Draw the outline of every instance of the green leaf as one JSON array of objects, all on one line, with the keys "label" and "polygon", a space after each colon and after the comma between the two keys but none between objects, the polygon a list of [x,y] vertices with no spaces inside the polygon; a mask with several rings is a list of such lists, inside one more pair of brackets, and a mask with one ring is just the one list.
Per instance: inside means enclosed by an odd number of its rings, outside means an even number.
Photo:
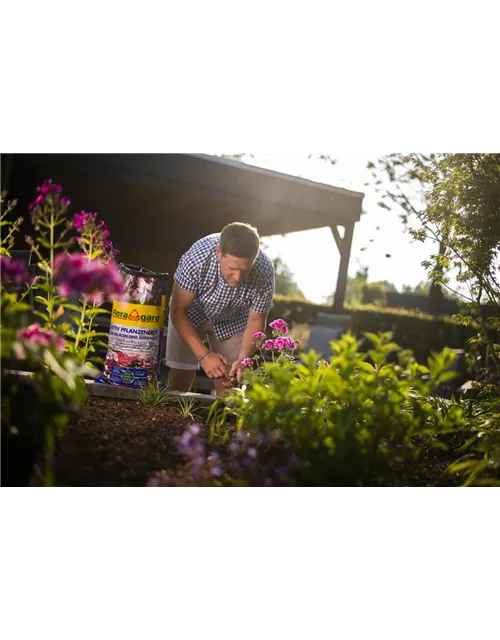
[{"label": "green leaf", "polygon": [[462,453],[468,449],[478,440],[478,437],[479,436],[475,435],[469,439],[461,446],[455,451],[458,453]]},{"label": "green leaf", "polygon": [[81,334],[81,339],[84,340],[90,337],[90,338],[95,337],[102,336],[106,337],[109,335],[105,332],[96,332],[92,330],[91,331],[87,331]]},{"label": "green leaf", "polygon": [[110,315],[111,312],[109,310],[100,308],[91,308],[86,311],[86,316],[89,318],[93,318],[100,314]]},{"label": "green leaf", "polygon": [[68,303],[64,303],[65,310],[66,309],[81,314],[82,308],[81,306],[76,305]]},{"label": "green leaf", "polygon": [[[37,240],[37,242],[43,246],[45,248],[50,249],[51,245],[49,241],[48,241],[42,237],[38,237]],[[41,263],[40,266],[42,266]]]},{"label": "green leaf", "polygon": [[48,293],[54,293],[56,289],[48,283],[40,281],[38,281],[33,285],[33,289],[36,290],[40,290],[45,291]]},{"label": "green leaf", "polygon": [[99,340],[95,340],[94,342],[93,340],[93,345],[96,346],[102,346],[100,347],[108,348],[108,344],[105,342]]}]

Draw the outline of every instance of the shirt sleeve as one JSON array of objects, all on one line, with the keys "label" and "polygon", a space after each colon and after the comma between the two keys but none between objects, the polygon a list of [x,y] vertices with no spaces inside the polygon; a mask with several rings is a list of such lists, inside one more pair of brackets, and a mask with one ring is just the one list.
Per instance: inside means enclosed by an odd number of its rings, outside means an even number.
[{"label": "shirt sleeve", "polygon": [[194,292],[199,293],[200,283],[200,265],[193,254],[192,250],[190,250],[183,255],[174,274],[174,281],[183,289]]},{"label": "shirt sleeve", "polygon": [[255,293],[252,300],[251,307],[256,313],[268,313],[273,305],[275,286],[275,276],[273,268],[271,264],[266,270],[266,272],[260,280],[259,285],[255,289]]}]

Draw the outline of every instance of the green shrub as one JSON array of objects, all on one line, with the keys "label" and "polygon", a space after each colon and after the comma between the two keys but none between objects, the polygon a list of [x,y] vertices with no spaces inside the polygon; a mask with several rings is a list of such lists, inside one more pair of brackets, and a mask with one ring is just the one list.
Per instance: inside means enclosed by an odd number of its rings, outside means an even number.
[{"label": "green shrub", "polygon": [[385,283],[381,282],[376,282],[372,283],[367,283],[363,286],[362,293],[362,304],[376,304],[386,306],[387,302],[386,288]]},{"label": "green shrub", "polygon": [[[433,399],[432,394],[438,386],[455,375],[447,371],[454,357],[453,351],[446,351],[429,359],[427,367],[417,364],[412,356],[392,342],[390,334],[367,336],[373,347],[366,353],[360,352],[361,342],[347,334],[332,344],[333,355],[328,366],[317,362],[317,355],[313,352],[303,356],[301,363],[285,362],[264,364],[254,372],[246,374],[246,386],[231,393],[226,400],[227,410],[237,417],[237,428],[254,432],[279,434],[279,442],[289,456],[300,460],[295,478],[296,484],[312,486],[392,486],[412,484],[414,478],[423,476],[424,446],[442,446],[436,436],[464,426],[464,414],[459,404],[450,403],[445,412]],[[398,364],[388,364],[388,356],[396,353]]]},{"label": "green shrub", "polygon": [[[366,332],[379,333],[392,332],[396,343],[405,349],[412,349],[418,362],[424,362],[434,352],[440,351],[446,347],[453,349],[462,349],[466,347],[468,340],[478,333],[476,325],[465,326],[449,317],[437,318],[428,314],[402,309],[383,308],[375,305],[346,305],[346,310],[351,316],[351,331],[356,338],[362,339]],[[298,323],[306,323],[310,325],[315,322],[318,313],[331,313],[331,305],[321,305],[276,295],[273,308],[268,319],[282,318],[292,326]]]}]

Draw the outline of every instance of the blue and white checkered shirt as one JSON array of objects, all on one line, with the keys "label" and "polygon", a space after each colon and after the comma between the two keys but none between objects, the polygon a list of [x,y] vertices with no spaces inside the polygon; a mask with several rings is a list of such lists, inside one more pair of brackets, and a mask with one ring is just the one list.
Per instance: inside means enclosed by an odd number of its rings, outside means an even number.
[{"label": "blue and white checkered shirt", "polygon": [[221,234],[212,234],[196,242],[182,257],[174,276],[174,280],[180,288],[197,293],[197,297],[189,309],[187,315],[195,327],[207,322],[212,323],[217,339],[222,341],[243,332],[247,325],[250,308],[259,313],[266,313],[272,308],[275,283],[274,267],[270,259],[260,250],[246,282],[240,286],[230,287],[221,274],[216,252]]}]

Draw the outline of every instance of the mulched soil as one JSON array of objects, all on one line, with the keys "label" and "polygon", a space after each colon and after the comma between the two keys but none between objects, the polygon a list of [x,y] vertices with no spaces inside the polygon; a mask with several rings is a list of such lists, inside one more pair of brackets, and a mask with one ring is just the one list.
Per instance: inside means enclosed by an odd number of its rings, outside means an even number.
[{"label": "mulched soil", "polygon": [[181,462],[176,451],[175,436],[181,435],[186,427],[196,422],[208,436],[207,428],[204,424],[208,411],[204,406],[194,411],[194,419],[185,417],[175,407],[146,405],[132,401],[92,397],[87,397],[80,412],[69,426],[64,436],[59,443],[56,458],[56,481],[58,486],[145,486],[149,478],[155,471],[175,467]]},{"label": "mulched soil", "polygon": [[[204,437],[208,441],[208,429],[205,423],[209,408],[202,406],[195,409],[194,418],[184,417],[175,406],[151,406],[132,401],[94,397],[90,396],[86,400],[79,413],[69,425],[64,436],[58,443],[56,461],[56,481],[58,486],[145,486],[155,471],[175,468],[183,463],[177,453],[175,437],[181,435],[187,426],[195,423],[200,425]],[[449,486],[458,483],[448,474],[444,473],[447,466],[454,458],[453,448],[447,452],[430,447],[425,450],[425,471],[410,483],[414,486]]]}]

